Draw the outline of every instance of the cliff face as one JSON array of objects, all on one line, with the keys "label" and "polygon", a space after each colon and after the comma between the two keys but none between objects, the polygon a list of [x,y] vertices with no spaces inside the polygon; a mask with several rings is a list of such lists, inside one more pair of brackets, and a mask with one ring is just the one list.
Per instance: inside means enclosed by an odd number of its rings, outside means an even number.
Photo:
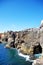
[{"label": "cliff face", "polygon": [[[6,47],[8,46],[9,47],[16,47],[18,50],[19,48],[21,52],[25,54],[33,54],[34,48],[35,46],[36,48],[34,49],[38,49],[38,51],[34,53],[40,53],[40,51],[42,51],[43,51],[43,29],[43,25],[38,28],[32,28],[22,31],[16,32],[10,31],[9,33],[9,31],[5,33],[1,36],[1,40],[4,41],[6,41],[7,42]],[[39,49],[39,43],[42,48],[41,50],[40,50]]]},{"label": "cliff face", "polygon": [[[20,51],[25,53],[26,55],[26,53],[29,54],[33,54],[34,49],[32,49],[36,46],[40,45],[39,44],[43,47],[43,35],[42,37],[43,34],[41,30],[41,28],[33,28],[29,29],[26,30],[22,31],[21,31],[15,34],[17,35],[15,39],[15,44],[17,44],[17,48],[20,48]],[[40,51],[38,47],[38,53],[40,53],[41,50],[42,52],[42,48]],[[35,53],[37,53],[36,51]],[[28,51],[27,52],[27,50],[28,50]],[[37,47],[36,47],[36,48],[37,48]]]},{"label": "cliff face", "polygon": [[39,38],[40,40],[39,36],[40,38],[39,33],[39,29],[35,29],[37,28],[34,29],[33,27],[32,29],[24,30],[26,31],[21,31],[15,34],[18,34],[15,39],[15,43],[18,39],[20,43],[23,41],[27,44],[28,44],[28,46],[33,44],[37,42],[40,42]]}]

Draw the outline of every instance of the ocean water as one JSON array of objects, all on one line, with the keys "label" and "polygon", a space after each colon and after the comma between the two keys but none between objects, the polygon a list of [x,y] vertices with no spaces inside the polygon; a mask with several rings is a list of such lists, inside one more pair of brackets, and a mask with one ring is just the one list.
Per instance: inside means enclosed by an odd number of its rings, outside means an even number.
[{"label": "ocean water", "polygon": [[[26,61],[26,58],[27,58],[27,60],[28,60],[29,57],[28,56],[25,56],[21,54],[18,54],[18,52],[17,49],[13,49],[13,48],[9,49],[8,48],[4,48],[4,44],[0,44],[0,65],[32,65],[32,62],[29,61]],[[22,56],[21,55],[22,55]],[[24,57],[23,56],[24,56]]]}]

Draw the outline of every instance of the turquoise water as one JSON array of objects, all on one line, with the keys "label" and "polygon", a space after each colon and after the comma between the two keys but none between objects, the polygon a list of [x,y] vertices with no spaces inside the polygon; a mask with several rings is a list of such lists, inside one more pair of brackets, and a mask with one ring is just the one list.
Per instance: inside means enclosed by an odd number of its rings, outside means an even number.
[{"label": "turquoise water", "polygon": [[32,63],[28,61],[25,60],[25,58],[19,56],[16,49],[12,49],[4,48],[4,44],[0,44],[0,65],[32,65]]}]

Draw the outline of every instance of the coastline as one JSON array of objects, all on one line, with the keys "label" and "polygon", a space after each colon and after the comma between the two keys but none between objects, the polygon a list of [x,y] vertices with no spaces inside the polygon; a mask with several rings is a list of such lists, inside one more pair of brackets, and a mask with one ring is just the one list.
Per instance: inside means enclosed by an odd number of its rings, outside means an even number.
[{"label": "coastline", "polygon": [[[19,56],[23,57],[23,59],[24,57],[26,61],[32,62],[32,65],[38,65],[38,64],[42,65],[43,61],[43,52],[40,57],[40,53],[39,56],[37,59],[33,59],[35,60],[30,59],[30,55],[26,55],[20,52],[21,51],[16,48],[10,47],[10,49],[16,49]],[[36,54],[36,56],[37,56],[37,55]]]},{"label": "coastline", "polygon": [[33,61],[43,56],[43,52],[42,54],[36,54],[32,57],[37,57],[36,59],[30,59],[31,57],[30,55],[26,55],[22,53],[18,50],[18,55],[26,59],[26,61],[35,62]]},{"label": "coastline", "polygon": [[19,54],[18,55],[26,59],[26,61],[32,62],[32,65],[38,65],[38,64],[42,65],[43,63],[43,56],[42,58],[43,54],[42,52],[41,56],[38,56],[40,57],[34,60],[30,59],[30,56],[29,55],[25,55],[19,52]]},{"label": "coastline", "polygon": [[42,54],[36,54],[36,57],[38,55],[39,57],[35,59],[34,60],[30,59],[30,55],[25,55],[20,52],[19,51],[18,49],[18,55],[26,59],[26,61],[32,62],[32,65],[38,65],[38,64],[42,65],[43,63],[43,52]]},{"label": "coastline", "polygon": [[31,59],[34,57],[31,57],[31,55],[38,54],[42,53],[41,57],[42,55],[43,57],[43,32],[42,34],[43,30],[42,28],[43,26],[42,26],[38,28],[33,29],[35,28],[28,29],[23,31],[16,32],[10,31],[2,34],[0,39],[0,43],[1,41],[4,45],[5,43],[5,48],[17,48],[17,50],[20,49],[20,53],[18,50],[18,55],[25,58],[27,60],[25,61],[29,61],[32,62],[36,64],[37,63],[37,59],[41,60],[40,59],[42,58]]}]

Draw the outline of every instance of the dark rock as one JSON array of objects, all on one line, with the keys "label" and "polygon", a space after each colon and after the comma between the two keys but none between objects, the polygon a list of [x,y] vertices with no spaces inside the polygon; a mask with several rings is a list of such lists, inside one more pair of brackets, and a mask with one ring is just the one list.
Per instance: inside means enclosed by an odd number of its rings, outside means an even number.
[{"label": "dark rock", "polygon": [[3,42],[1,41],[0,41],[1,44]]},{"label": "dark rock", "polygon": [[36,42],[39,44],[37,44],[33,47],[34,49],[33,50],[33,54],[37,54],[42,53],[42,48],[39,42]]},{"label": "dark rock", "polygon": [[10,43],[10,47],[11,47],[15,48],[14,41]]}]

